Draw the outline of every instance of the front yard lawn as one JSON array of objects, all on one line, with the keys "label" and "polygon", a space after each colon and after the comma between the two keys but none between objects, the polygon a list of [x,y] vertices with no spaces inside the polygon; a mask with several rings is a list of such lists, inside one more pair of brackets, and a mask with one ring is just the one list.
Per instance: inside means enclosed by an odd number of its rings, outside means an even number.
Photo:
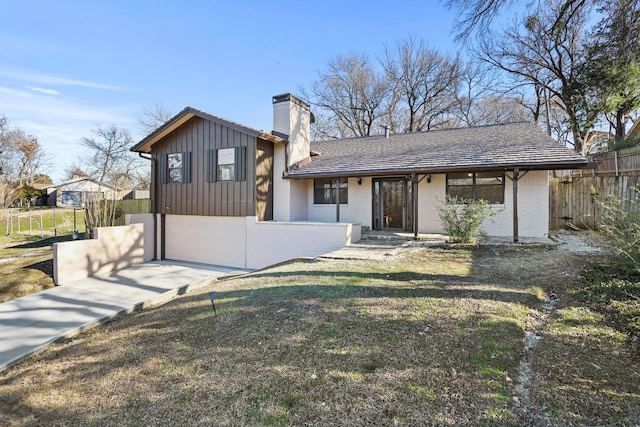
[{"label": "front yard lawn", "polygon": [[[0,374],[0,425],[18,426],[109,425],[323,426],[530,425],[637,425],[640,421],[640,362],[627,335],[617,330],[567,290],[580,279],[581,267],[594,258],[559,250],[486,248],[450,249],[415,248],[383,261],[331,261],[299,262],[216,283],[194,294],[180,297],[163,306],[140,312],[53,346]],[[208,291],[216,291],[217,316],[213,314]]]}]

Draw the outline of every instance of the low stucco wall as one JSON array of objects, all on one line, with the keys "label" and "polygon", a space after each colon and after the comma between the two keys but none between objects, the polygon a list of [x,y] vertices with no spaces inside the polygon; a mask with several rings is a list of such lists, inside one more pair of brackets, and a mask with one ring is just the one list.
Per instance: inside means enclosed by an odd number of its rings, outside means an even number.
[{"label": "low stucco wall", "polygon": [[125,225],[139,224],[143,224],[144,244],[143,243],[144,253],[144,262],[148,262],[154,259],[154,221],[153,214],[127,214],[125,217]]},{"label": "low stucco wall", "polygon": [[341,248],[361,239],[361,228],[359,224],[341,223],[284,222],[257,222],[253,216],[247,219],[247,268],[257,269],[298,257],[315,257]]},{"label": "low stucco wall", "polygon": [[246,217],[221,217],[174,215],[165,215],[165,255],[167,259],[191,262],[195,262],[241,268],[246,268],[247,226]]},{"label": "low stucco wall", "polygon": [[297,257],[314,257],[343,247],[360,239],[360,226],[356,224],[342,223],[331,223],[260,221],[255,217],[217,217],[166,215],[166,258],[175,260],[197,262],[241,268],[258,269]]},{"label": "low stucco wall", "polygon": [[126,226],[95,228],[95,239],[81,240],[55,243],[53,247],[54,281],[56,285],[62,285],[66,282],[80,279],[98,274],[102,274],[128,267],[132,265],[141,263],[145,261],[144,238],[144,225],[140,223]]}]

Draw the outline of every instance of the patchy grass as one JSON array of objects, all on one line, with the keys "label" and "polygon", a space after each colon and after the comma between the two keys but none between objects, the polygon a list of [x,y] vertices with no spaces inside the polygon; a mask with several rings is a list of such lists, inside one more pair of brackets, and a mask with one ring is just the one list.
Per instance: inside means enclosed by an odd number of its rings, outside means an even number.
[{"label": "patchy grass", "polygon": [[52,275],[52,242],[49,238],[43,242],[27,236],[9,235],[0,237],[0,278],[0,303],[46,289],[54,286]]},{"label": "patchy grass", "polygon": [[38,236],[30,236],[22,234],[0,235],[0,303],[54,287],[53,276],[53,253],[52,249],[53,243],[72,239],[72,235],[61,235],[42,239]]},{"label": "patchy grass", "polygon": [[41,230],[44,237],[60,236],[70,234],[74,231],[74,214],[75,216],[76,230],[81,233],[85,233],[84,215],[84,211],[80,209],[66,208],[40,207],[34,207],[30,208],[22,208],[0,209],[0,218],[2,229],[6,234],[29,235],[34,238],[41,236]]},{"label": "patchy grass", "polygon": [[[213,284],[209,288],[174,300],[164,306],[137,313],[59,344],[0,374],[0,425],[114,425],[321,426],[526,425],[633,425],[640,422],[640,394],[636,357],[626,339],[603,323],[603,317],[566,300],[566,287],[575,280],[584,260],[553,250],[456,249],[417,249],[383,262],[349,261],[324,261],[296,263]],[[533,356],[537,380],[531,384],[533,407],[521,405],[516,385],[525,332],[551,289],[564,304],[554,313]],[[208,297],[209,290],[216,290],[218,315],[214,317]]]},{"label": "patchy grass", "polygon": [[585,269],[584,280],[573,289],[573,293],[582,301],[598,312],[603,313],[611,324],[619,330],[632,336],[636,342],[640,337],[640,266],[620,262],[616,260],[611,260],[607,263],[590,265]]}]

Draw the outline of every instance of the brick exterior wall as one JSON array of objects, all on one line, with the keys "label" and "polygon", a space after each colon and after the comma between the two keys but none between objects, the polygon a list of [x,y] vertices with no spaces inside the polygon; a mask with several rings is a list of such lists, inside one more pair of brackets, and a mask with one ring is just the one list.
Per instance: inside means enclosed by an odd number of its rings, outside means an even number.
[{"label": "brick exterior wall", "polygon": [[[544,237],[548,235],[549,211],[548,171],[529,171],[519,182],[519,237]],[[431,174],[431,182],[424,180],[419,183],[418,202],[419,209],[418,218],[419,232],[424,233],[444,233],[436,206],[446,197],[446,174]],[[349,196],[349,204],[340,206],[340,221],[360,224],[369,228],[372,224],[372,207],[371,178],[362,178],[362,185],[357,185],[355,177],[348,180]],[[483,228],[488,235],[500,237],[513,236],[513,188],[511,180],[506,179],[504,205],[492,205],[498,213],[484,223]],[[307,197],[310,221],[335,222],[336,216],[336,205],[314,205],[313,200],[313,180],[307,180]]]}]

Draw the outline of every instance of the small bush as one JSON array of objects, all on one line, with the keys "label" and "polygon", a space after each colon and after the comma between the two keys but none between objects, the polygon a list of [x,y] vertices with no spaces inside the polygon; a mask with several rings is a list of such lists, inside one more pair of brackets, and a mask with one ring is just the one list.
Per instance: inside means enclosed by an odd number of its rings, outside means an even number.
[{"label": "small bush", "polygon": [[483,200],[465,200],[456,196],[447,195],[443,202],[437,206],[437,210],[442,223],[443,228],[449,235],[451,242],[460,243],[474,243],[478,235],[482,232],[481,227],[482,223],[488,218],[496,214],[487,201]]},{"label": "small bush", "polygon": [[640,201],[637,199],[640,194],[640,186],[631,189],[632,198],[626,207],[624,201],[614,195],[610,195],[600,202],[603,212],[601,230],[606,237],[608,237],[613,246],[620,252],[629,263],[637,268],[640,264]]}]

